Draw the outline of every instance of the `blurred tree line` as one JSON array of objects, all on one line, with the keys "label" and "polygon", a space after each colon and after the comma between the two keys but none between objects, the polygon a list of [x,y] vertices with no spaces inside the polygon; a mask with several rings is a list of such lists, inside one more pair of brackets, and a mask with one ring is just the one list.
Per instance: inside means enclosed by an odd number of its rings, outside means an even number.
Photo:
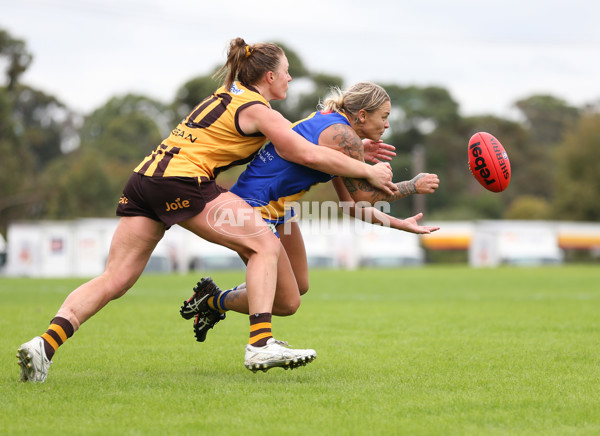
[{"label": "blurred tree line", "polygon": [[[408,180],[421,171],[437,173],[442,181],[438,193],[428,196],[416,196],[393,204],[391,213],[402,218],[423,210],[427,220],[514,219],[542,219],[584,221],[600,221],[600,174],[596,166],[600,158],[600,106],[597,102],[578,109],[551,95],[533,95],[514,103],[521,120],[510,120],[491,115],[464,117],[460,115],[459,106],[446,89],[436,86],[404,86],[394,83],[379,83],[388,91],[392,101],[391,127],[383,140],[396,146],[397,156],[392,163],[395,181]],[[75,113],[54,97],[21,83],[20,78],[33,60],[26,44],[0,29],[0,64],[6,67],[0,78],[0,232],[4,232],[9,221],[33,219],[69,219],[79,217],[113,217],[121,191],[133,168],[167,136],[172,128],[198,103],[221,85],[210,77],[218,67],[183,84],[169,104],[140,95],[115,96],[91,113],[84,115]],[[469,138],[477,131],[487,131],[498,137],[508,152],[512,168],[511,186],[503,193],[495,194],[484,190],[468,172],[466,146]],[[282,44],[290,63],[290,73],[295,79],[287,100],[272,103],[290,121],[295,121],[315,110],[317,103],[327,95],[331,86],[348,87],[339,76],[308,71],[295,51]],[[337,198],[329,183],[312,190],[305,199],[315,201]],[[218,176],[221,185],[232,186],[241,168]]]}]

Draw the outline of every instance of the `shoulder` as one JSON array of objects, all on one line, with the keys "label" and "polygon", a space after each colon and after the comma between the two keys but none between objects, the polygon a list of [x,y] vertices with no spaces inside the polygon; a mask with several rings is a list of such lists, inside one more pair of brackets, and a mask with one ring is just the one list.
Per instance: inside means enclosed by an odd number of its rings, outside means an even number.
[{"label": "shoulder", "polygon": [[291,123],[283,117],[280,113],[266,105],[254,103],[249,103],[238,110],[236,117],[238,124],[242,131],[248,134],[260,132],[265,136],[269,137],[280,130],[291,131],[290,127]]},{"label": "shoulder", "polygon": [[348,124],[340,123],[334,123],[324,129],[320,136],[319,141],[320,145],[325,145],[320,142],[324,141],[336,144],[343,142],[356,142],[361,144],[362,147],[362,142],[356,133]]},{"label": "shoulder", "polygon": [[341,131],[345,131],[347,126],[352,131],[347,120],[343,115],[333,112],[325,112],[319,111],[311,114],[305,118],[293,124],[293,128],[299,133],[313,143],[321,145],[327,145],[331,143],[335,135]]},{"label": "shoulder", "polygon": [[362,161],[364,158],[364,147],[362,141],[353,129],[349,125],[338,123],[330,126],[323,130],[319,138],[319,145],[326,146],[342,152],[343,153],[351,157]]},{"label": "shoulder", "polygon": [[269,106],[258,101],[253,101],[245,103],[238,108],[238,112],[239,116],[249,120],[255,121],[260,123],[267,122],[265,123],[273,122],[274,119],[283,118],[283,116],[278,112],[274,110]]},{"label": "shoulder", "polygon": [[259,93],[257,89],[251,86],[245,86],[238,82],[234,82],[230,89],[226,91],[228,93],[238,100],[242,101],[257,102],[263,103],[265,106],[270,107],[270,106],[266,99]]}]

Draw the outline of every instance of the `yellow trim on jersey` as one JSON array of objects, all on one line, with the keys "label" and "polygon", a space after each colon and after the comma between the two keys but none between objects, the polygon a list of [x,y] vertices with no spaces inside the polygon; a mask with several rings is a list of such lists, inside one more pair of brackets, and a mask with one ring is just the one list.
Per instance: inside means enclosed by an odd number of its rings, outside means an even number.
[{"label": "yellow trim on jersey", "polygon": [[258,207],[254,207],[260,212],[262,219],[275,220],[284,217],[286,212],[285,207],[285,202],[295,202],[301,199],[305,195],[308,190],[304,190],[292,195],[281,197],[276,200],[272,200],[266,205]]}]

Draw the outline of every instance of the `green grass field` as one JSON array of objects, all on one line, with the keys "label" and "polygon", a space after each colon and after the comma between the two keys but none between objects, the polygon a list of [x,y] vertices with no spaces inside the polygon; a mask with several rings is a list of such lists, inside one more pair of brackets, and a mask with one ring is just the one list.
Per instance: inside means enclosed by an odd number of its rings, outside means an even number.
[{"label": "green grass field", "polygon": [[[337,271],[316,270],[311,273],[311,287],[297,315],[273,319],[274,335],[298,347],[316,348],[319,357],[310,365],[289,372],[278,368],[254,374],[243,367],[243,349],[248,337],[248,318],[233,312],[209,334],[206,343],[195,343],[191,322],[179,318],[178,309],[199,276],[144,276],[124,298],[110,304],[81,328],[57,353],[45,384],[19,383],[15,354],[20,344],[44,332],[66,294],[80,283],[81,279],[0,279],[1,317],[1,345],[0,434],[71,435],[390,435],[600,435],[600,268],[594,266],[531,268],[472,269],[462,266],[430,266],[416,269]],[[219,284],[230,287],[244,278],[241,272],[212,274]]]}]

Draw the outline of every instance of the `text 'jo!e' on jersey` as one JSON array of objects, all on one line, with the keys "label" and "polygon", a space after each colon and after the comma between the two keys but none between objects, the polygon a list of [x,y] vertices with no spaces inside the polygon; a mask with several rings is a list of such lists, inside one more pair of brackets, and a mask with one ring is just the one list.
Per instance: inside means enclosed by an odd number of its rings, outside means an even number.
[{"label": "text 'jo!e' on jersey", "polygon": [[[230,191],[243,198],[252,206],[258,209],[265,220],[275,224],[282,224],[294,214],[289,208],[290,204],[299,200],[312,186],[331,180],[334,176],[285,160],[278,155],[273,145],[270,141],[265,146],[246,168]],[[294,124],[293,129],[311,143],[318,145],[320,134],[327,128],[335,124],[351,125],[345,115],[334,112],[316,112]]]},{"label": "text 'jo!e' on jersey", "polygon": [[221,170],[250,161],[267,139],[261,132],[247,135],[242,132],[239,125],[239,114],[242,109],[254,104],[263,104],[270,108],[269,103],[254,88],[244,86],[235,81],[229,91],[222,87],[195,107],[193,111],[180,123],[162,143],[135,168],[134,172],[153,177],[196,177],[200,179],[214,179]]}]

